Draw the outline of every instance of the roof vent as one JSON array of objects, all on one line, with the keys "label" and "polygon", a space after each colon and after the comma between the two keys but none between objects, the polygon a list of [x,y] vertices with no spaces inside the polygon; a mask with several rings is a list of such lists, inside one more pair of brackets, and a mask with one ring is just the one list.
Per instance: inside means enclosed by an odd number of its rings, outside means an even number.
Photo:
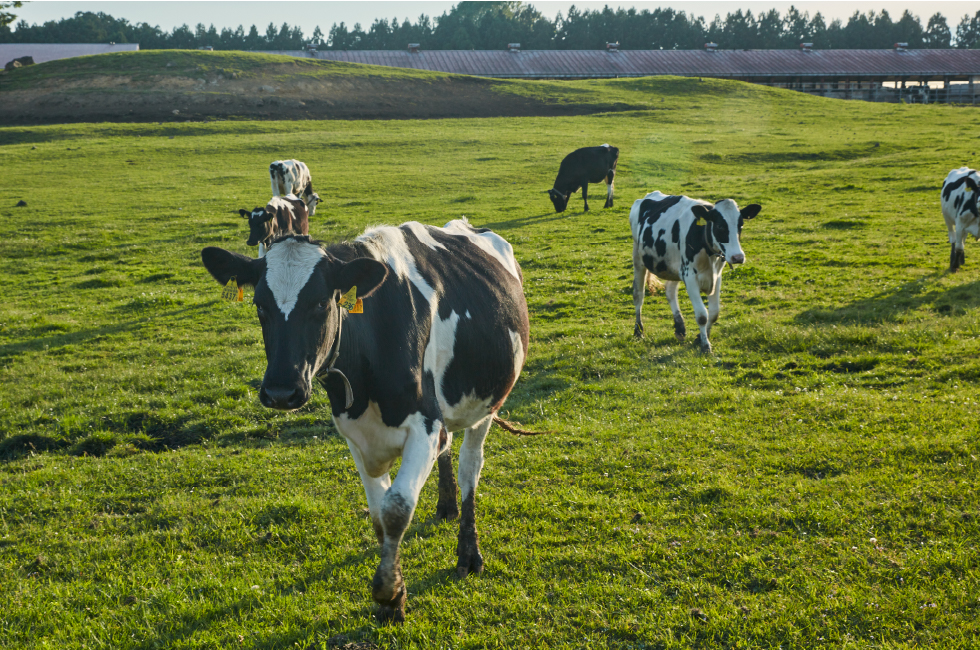
[{"label": "roof vent", "polygon": [[521,47],[521,43],[508,43],[507,47],[510,52],[520,52]]},{"label": "roof vent", "polygon": [[713,42],[709,42],[704,44],[704,49],[709,52],[713,52],[718,48],[717,44]]},{"label": "roof vent", "polygon": [[895,43],[893,47],[894,47],[895,51],[899,52],[903,52],[907,50],[908,48],[908,43],[906,42],[902,42],[900,43]]},{"label": "roof vent", "polygon": [[619,43],[618,41],[616,42],[608,42],[606,43],[606,47],[607,51],[612,52],[618,52],[619,50]]},{"label": "roof vent", "polygon": [[811,51],[813,47],[813,43],[802,43],[801,42],[800,47],[803,52],[807,52]]},{"label": "roof vent", "polygon": [[408,43],[407,47],[407,51],[410,53],[418,53],[420,49],[420,43]]}]

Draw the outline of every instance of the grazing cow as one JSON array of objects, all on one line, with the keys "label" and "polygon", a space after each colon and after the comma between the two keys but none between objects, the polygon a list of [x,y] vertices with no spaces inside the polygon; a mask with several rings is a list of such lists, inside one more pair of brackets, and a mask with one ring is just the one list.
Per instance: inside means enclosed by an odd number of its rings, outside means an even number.
[{"label": "grazing cow", "polygon": [[[665,281],[665,291],[674,318],[676,338],[682,341],[687,333],[678,302],[678,286],[683,282],[693,306],[700,332],[698,340],[703,352],[711,352],[709,333],[720,312],[721,276],[725,263],[742,264],[746,260],[739,241],[744,220],[753,218],[762,210],[759,204],[751,204],[740,210],[733,199],[725,199],[715,204],[682,196],[672,196],[656,191],[635,202],[630,211],[630,223],[633,239],[633,297],[636,317],[634,335],[639,338],[643,332],[641,313],[647,283],[652,281],[651,274]],[[709,308],[705,309],[700,293],[708,294]]]},{"label": "grazing cow", "polygon": [[309,231],[308,213],[305,202],[294,195],[290,194],[283,197],[273,197],[265,207],[257,207],[250,212],[243,209],[239,210],[239,214],[248,220],[250,232],[246,245],[250,246],[259,245],[259,257],[263,257],[271,242],[278,238],[288,234],[298,234],[307,235]]},{"label": "grazing cow", "polygon": [[[488,229],[474,229],[464,220],[455,220],[440,228],[415,222],[374,228],[354,240],[323,248],[306,237],[291,236],[276,242],[264,258],[255,259],[209,246],[202,251],[203,264],[222,286],[235,276],[240,284],[254,285],[254,301],[262,328],[268,364],[258,395],[263,406],[291,411],[307,404],[315,378],[327,389],[336,428],[346,439],[363,484],[374,529],[381,547],[380,562],[372,583],[374,600],[380,605],[380,620],[403,621],[406,592],[400,569],[399,545],[414,513],[421,488],[438,457],[439,497],[437,516],[451,519],[459,515],[450,454],[452,432],[466,429],[458,461],[462,509],[457,551],[457,575],[482,572],[483,564],[475,524],[475,494],[483,462],[483,442],[493,421],[516,433],[525,433],[495,416],[520,375],[528,346],[529,322],[520,269],[509,243]],[[350,313],[339,304],[353,288],[363,300],[363,313]],[[399,455],[403,461],[393,482],[388,472]]]},{"label": "grazing cow", "polygon": [[558,214],[566,209],[571,194],[581,188],[584,202],[584,210],[589,211],[588,200],[588,184],[603,181],[607,184],[607,196],[604,208],[613,207],[614,181],[619,152],[618,148],[603,143],[603,146],[582,148],[567,155],[562,161],[553,188],[547,191]]},{"label": "grazing cow", "polygon": [[978,212],[978,193],[980,193],[980,175],[977,171],[964,166],[949,173],[944,182],[941,195],[941,207],[948,233],[948,237],[951,248],[949,272],[956,272],[965,261],[964,241],[968,233],[976,239],[980,239],[980,212]]},{"label": "grazing cow", "polygon": [[310,216],[314,215],[316,207],[320,200],[319,195],[313,192],[310,172],[306,164],[300,161],[293,159],[276,161],[270,164],[269,170],[273,196],[278,197],[290,194],[298,196],[302,195],[302,199],[306,204]]}]

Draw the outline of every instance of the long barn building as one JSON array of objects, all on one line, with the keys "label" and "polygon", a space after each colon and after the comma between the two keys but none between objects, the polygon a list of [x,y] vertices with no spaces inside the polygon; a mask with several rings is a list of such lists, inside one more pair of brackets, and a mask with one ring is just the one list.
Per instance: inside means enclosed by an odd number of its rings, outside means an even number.
[{"label": "long barn building", "polygon": [[975,104],[974,83],[980,80],[980,50],[911,50],[900,47],[890,50],[815,50],[808,48],[797,50],[619,50],[614,47],[606,50],[551,50],[521,51],[517,43],[512,49],[497,51],[448,50],[421,51],[414,47],[404,51],[280,51],[276,53],[338,61],[509,79],[592,79],[668,75],[733,79],[798,90],[819,95],[877,101],[962,101]]}]

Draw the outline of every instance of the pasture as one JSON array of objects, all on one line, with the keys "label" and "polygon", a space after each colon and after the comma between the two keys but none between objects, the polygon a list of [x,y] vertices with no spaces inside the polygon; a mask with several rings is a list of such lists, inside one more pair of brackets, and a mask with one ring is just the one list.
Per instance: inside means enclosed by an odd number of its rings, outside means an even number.
[{"label": "pasture", "polygon": [[[968,241],[964,269],[948,276],[948,253],[938,191],[949,169],[977,162],[976,113],[970,109],[841,102],[732,82],[662,78],[515,86],[515,92],[550,96],[604,93],[651,109],[584,116],[415,121],[206,122],[0,127],[3,298],[0,320],[0,648],[321,648],[362,641],[383,648],[976,647],[980,640],[978,379],[980,375],[980,245]],[[531,316],[531,343],[526,368],[502,415],[554,435],[522,439],[493,429],[476,508],[486,572],[459,582],[455,577],[456,523],[435,523],[436,478],[431,476],[401,550],[409,596],[408,621],[398,628],[375,624],[369,584],[379,554],[350,450],[333,429],[323,391],[296,414],[263,410],[255,395],[265,367],[260,327],[250,304],[225,303],[200,262],[200,248],[215,244],[245,253],[247,229],[237,211],[266,203],[269,161],[294,157],[307,162],[322,201],[310,223],[311,234],[325,242],[349,238],[371,224],[416,220],[440,225],[461,215],[508,238],[522,266]],[[646,298],[644,340],[634,340],[628,212],[633,200],[653,190],[764,206],[742,235],[748,263],[724,275],[721,318],[712,331],[713,356],[676,341],[664,295]],[[603,210],[596,185],[592,212],[582,214],[580,193],[556,216],[545,194],[566,152],[606,142],[621,148],[615,208]],[[681,304],[692,332],[691,305],[682,294]]]}]

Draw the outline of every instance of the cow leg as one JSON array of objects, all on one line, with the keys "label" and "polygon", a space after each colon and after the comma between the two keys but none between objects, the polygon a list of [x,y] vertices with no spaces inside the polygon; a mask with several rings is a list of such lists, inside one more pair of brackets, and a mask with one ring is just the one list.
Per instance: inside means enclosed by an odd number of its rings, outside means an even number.
[{"label": "cow leg", "polygon": [[678,300],[679,282],[673,281],[665,281],[665,293],[673,316],[674,322],[675,336],[679,342],[683,342],[686,335],[686,329],[683,317],[681,313]]},{"label": "cow leg", "polygon": [[703,353],[711,353],[711,347],[708,336],[709,319],[707,310],[701,297],[699,283],[693,272],[688,271],[683,274],[684,284],[694,309],[695,317],[699,327],[700,332],[698,342]]},{"label": "cow leg", "polygon": [[484,461],[483,445],[493,419],[492,415],[466,430],[459,454],[459,484],[462,495],[462,509],[457,549],[458,560],[457,565],[457,576],[464,579],[468,574],[482,574],[484,563],[480,551],[475,522],[475,499],[477,487]]},{"label": "cow leg", "polygon": [[722,274],[720,270],[717,270],[714,286],[714,290],[708,296],[708,322],[706,330],[709,336],[712,327],[719,318],[720,308],[720,298],[722,279]]},{"label": "cow leg", "polygon": [[453,470],[451,440],[452,434],[447,432],[444,427],[443,432],[447,437],[446,443],[442,445],[446,449],[437,457],[438,478],[438,500],[436,510],[436,517],[440,520],[454,520],[459,517],[458,496],[458,489]]},{"label": "cow leg", "polygon": [[[420,492],[435,462],[439,448],[439,434],[429,433],[424,425],[410,426],[403,449],[401,466],[393,483],[382,499],[380,517],[383,530],[383,538],[380,561],[372,582],[373,599],[381,606],[377,618],[383,622],[403,622],[407,594],[400,567],[400,544],[414,513]],[[442,424],[435,421],[435,431],[440,431]]]},{"label": "cow leg", "polygon": [[362,481],[368,504],[369,512],[379,545],[384,543],[384,529],[382,524],[381,509],[383,499],[391,485],[390,474],[386,472],[378,477],[373,477],[368,474],[361,454],[358,448],[348,441],[348,445]]},{"label": "cow leg", "polygon": [[607,197],[604,208],[609,208],[613,207],[614,189],[614,184],[615,170],[609,170],[605,180],[607,184]]},{"label": "cow leg", "polygon": [[260,242],[258,245],[258,257],[261,258],[265,256],[266,252],[266,248],[264,244]]},{"label": "cow leg", "polygon": [[584,203],[584,211],[587,212],[589,211],[588,200],[587,202],[588,188],[588,183],[582,185],[582,192]]},{"label": "cow leg", "polygon": [[643,264],[641,257],[639,245],[634,244],[633,255],[633,266],[634,274],[632,291],[635,311],[635,320],[634,337],[639,338],[643,336],[642,309],[645,297],[647,274],[649,273]]}]

